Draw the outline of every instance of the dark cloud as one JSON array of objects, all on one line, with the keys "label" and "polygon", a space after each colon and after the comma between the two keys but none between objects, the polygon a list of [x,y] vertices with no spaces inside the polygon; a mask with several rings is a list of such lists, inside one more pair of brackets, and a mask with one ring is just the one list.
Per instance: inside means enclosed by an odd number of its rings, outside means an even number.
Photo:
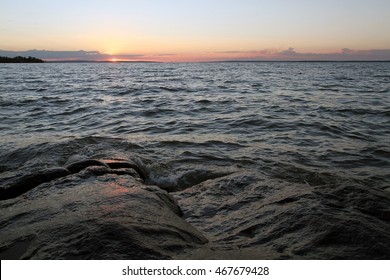
[{"label": "dark cloud", "polygon": [[79,60],[94,61],[109,60],[113,58],[121,59],[125,59],[132,60],[143,57],[143,55],[136,55],[132,54],[126,55],[111,55],[102,53],[98,51],[86,51],[82,50],[78,51],[55,51],[39,50],[17,51],[8,51],[0,50],[0,56],[14,57],[19,56],[30,56],[39,58],[45,60]]},{"label": "dark cloud", "polygon": [[210,53],[225,54],[251,54],[266,55],[272,53],[272,50],[260,50],[242,51],[233,50],[229,51],[224,51],[216,52],[212,52]]},{"label": "dark cloud", "polygon": [[354,50],[346,48],[342,49],[340,52],[330,53],[300,53],[295,51],[294,48],[289,48],[289,49],[278,52],[275,55],[277,59],[278,57],[283,60],[308,60],[331,61],[356,61],[360,60],[367,61],[365,60],[382,61],[390,61],[390,49],[376,50]]},{"label": "dark cloud", "polygon": [[255,51],[233,51],[219,52],[215,54],[224,54],[229,55],[229,60],[236,60],[281,61],[390,61],[390,49],[372,50],[354,50],[346,48],[343,49],[338,52],[328,53],[315,53],[299,52],[291,47],[287,49],[279,51],[267,49]]},{"label": "dark cloud", "polygon": [[340,51],[344,54],[353,53],[354,51],[348,48],[345,48]]},{"label": "dark cloud", "polygon": [[294,50],[295,49],[290,47],[289,49],[285,50],[280,52],[279,54],[284,55],[297,55],[296,51]]}]

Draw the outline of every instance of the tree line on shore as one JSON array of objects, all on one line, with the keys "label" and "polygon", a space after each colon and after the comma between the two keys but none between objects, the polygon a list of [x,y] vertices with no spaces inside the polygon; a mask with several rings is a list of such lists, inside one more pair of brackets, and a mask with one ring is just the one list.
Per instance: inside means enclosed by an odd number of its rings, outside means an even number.
[{"label": "tree line on shore", "polygon": [[6,57],[0,56],[0,63],[43,63],[44,61],[40,59],[34,57],[28,56],[30,57],[25,57],[19,56],[11,58],[12,57]]}]

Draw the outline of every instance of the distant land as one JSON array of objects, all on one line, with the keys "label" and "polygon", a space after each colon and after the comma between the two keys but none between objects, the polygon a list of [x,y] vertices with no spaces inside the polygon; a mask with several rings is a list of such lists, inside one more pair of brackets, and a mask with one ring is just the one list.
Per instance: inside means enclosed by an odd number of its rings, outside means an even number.
[{"label": "distant land", "polygon": [[284,50],[273,49],[269,50],[239,51],[235,50],[220,52],[214,52],[203,54],[177,54],[173,53],[165,54],[120,54],[110,54],[99,51],[83,51],[85,50],[71,51],[39,50],[14,51],[4,50],[0,49],[0,56],[11,57],[21,56],[24,57],[35,57],[43,60],[46,62],[65,62],[69,61],[74,62],[143,62],[212,62],[221,61],[238,62],[242,61],[255,62],[278,61],[282,62],[289,61],[316,61],[320,62],[325,61],[390,61],[390,49],[355,50],[346,48],[332,52],[322,53],[314,53],[297,51],[291,47]]},{"label": "distant land", "polygon": [[0,63],[44,63],[44,61],[40,59],[34,57],[28,56],[30,57],[15,56],[17,57],[8,57],[0,56]]},{"label": "distant land", "polygon": [[45,61],[46,62],[103,62],[101,61],[115,62],[130,61],[128,62],[139,61],[150,61],[149,59],[145,59],[144,55],[111,55],[99,52],[99,51],[57,51],[38,50],[16,51],[9,51],[0,49],[0,56],[13,57],[19,56],[30,57],[36,57]]}]

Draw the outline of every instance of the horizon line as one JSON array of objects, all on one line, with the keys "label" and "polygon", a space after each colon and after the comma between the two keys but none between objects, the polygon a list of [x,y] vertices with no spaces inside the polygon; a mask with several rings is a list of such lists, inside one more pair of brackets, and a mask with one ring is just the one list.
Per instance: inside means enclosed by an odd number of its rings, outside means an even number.
[{"label": "horizon line", "polygon": [[114,64],[123,63],[339,63],[337,62],[344,63],[374,63],[372,62],[381,63],[389,63],[390,60],[226,60],[204,61],[160,61],[138,60],[124,60],[120,61],[104,60],[42,60],[46,63],[110,63]]},{"label": "horizon line", "polygon": [[326,61],[333,62],[347,62],[352,61],[361,62],[366,61],[371,62],[390,61],[390,49],[356,50],[345,48],[337,52],[320,53],[304,52],[297,51],[293,48],[289,48],[285,50],[265,50],[217,52],[197,53],[180,54],[176,53],[168,54],[111,54],[98,51],[86,51],[82,50],[76,51],[57,51],[39,50],[35,49],[24,51],[14,51],[0,50],[0,55],[9,57],[20,56],[30,56],[38,58],[48,62],[169,62],[226,62],[230,61],[235,62],[285,62],[289,61],[294,62],[322,62]]}]

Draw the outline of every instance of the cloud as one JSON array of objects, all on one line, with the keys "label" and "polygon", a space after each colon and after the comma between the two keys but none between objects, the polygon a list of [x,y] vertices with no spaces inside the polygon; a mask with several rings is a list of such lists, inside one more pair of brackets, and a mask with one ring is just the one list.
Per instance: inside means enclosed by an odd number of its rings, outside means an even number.
[{"label": "cloud", "polygon": [[210,53],[223,54],[248,54],[255,55],[253,54],[262,55],[266,55],[274,52],[271,50],[265,49],[263,50],[258,50],[244,51],[240,51],[234,50],[228,51],[212,52]]},{"label": "cloud", "polygon": [[279,54],[284,55],[295,55],[297,54],[295,50],[293,50],[295,49],[290,47],[289,49],[285,50],[280,52]]},{"label": "cloud", "polygon": [[283,60],[308,60],[331,61],[360,61],[358,60],[367,61],[371,60],[374,61],[390,61],[390,49],[376,50],[354,50],[346,48],[343,49],[338,52],[328,53],[300,53],[295,51],[293,47],[288,49],[275,53],[275,56]]},{"label": "cloud", "polygon": [[344,54],[347,54],[355,52],[354,51],[348,48],[344,48],[340,51]]},{"label": "cloud", "polygon": [[133,54],[112,55],[103,53],[98,51],[52,51],[42,50],[16,51],[4,51],[0,50],[0,56],[6,56],[10,57],[21,56],[31,56],[43,59],[48,61],[69,60],[98,61],[108,61],[114,59],[132,61],[224,61],[228,60],[247,61],[390,61],[390,49],[355,50],[347,48],[344,48],[336,52],[321,53],[307,52],[300,52],[291,47],[283,50],[269,49],[243,51],[239,50],[235,50],[207,53],[178,54],[170,53],[162,53],[153,55]]},{"label": "cloud", "polygon": [[214,53],[219,56],[224,55],[226,60],[237,60],[242,61],[246,60],[261,61],[390,61],[390,49],[366,50],[354,50],[347,48],[345,48],[337,52],[321,53],[299,52],[291,47],[284,50],[269,49],[253,51],[227,51]]},{"label": "cloud", "polygon": [[39,50],[17,51],[10,51],[0,50],[0,56],[14,57],[17,56],[29,56],[36,57],[41,59],[50,61],[61,60],[70,60],[101,61],[113,59],[113,58],[125,60],[133,60],[144,57],[142,55],[137,54],[119,55],[111,55],[99,52],[100,51],[86,51],[82,50],[78,51],[55,51]]}]

